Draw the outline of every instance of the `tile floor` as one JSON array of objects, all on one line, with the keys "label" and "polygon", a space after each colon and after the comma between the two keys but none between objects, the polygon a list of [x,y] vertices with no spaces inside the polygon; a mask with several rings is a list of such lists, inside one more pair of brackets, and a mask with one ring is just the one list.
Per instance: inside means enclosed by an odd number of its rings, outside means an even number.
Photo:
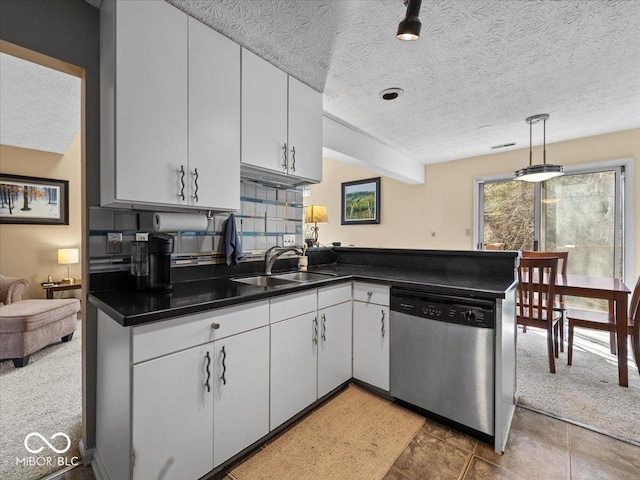
[{"label": "tile floor", "polygon": [[[499,456],[489,446],[428,420],[382,480],[424,480],[433,479],[444,480],[511,479],[515,480],[530,479],[619,480],[640,478],[640,448],[574,425],[522,408],[517,407],[505,455]],[[94,480],[91,468],[79,467],[55,480]]]},{"label": "tile floor", "polygon": [[640,448],[598,433],[522,408],[517,408],[505,453],[500,457],[490,447],[471,438],[429,421],[414,438],[412,442],[396,461],[383,480],[462,479],[466,480],[487,479],[578,479],[582,480],[595,479],[640,479]]}]

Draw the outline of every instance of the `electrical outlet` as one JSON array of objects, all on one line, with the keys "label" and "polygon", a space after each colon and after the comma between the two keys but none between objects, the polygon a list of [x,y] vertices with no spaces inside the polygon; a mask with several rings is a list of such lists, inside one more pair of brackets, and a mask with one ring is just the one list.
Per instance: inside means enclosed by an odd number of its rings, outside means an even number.
[{"label": "electrical outlet", "polygon": [[135,241],[148,241],[148,237],[149,233],[145,232],[137,232],[139,233],[135,233]]},{"label": "electrical outlet", "polygon": [[284,234],[282,237],[283,241],[283,245],[284,247],[293,246],[295,245],[295,235],[293,234]]},{"label": "electrical outlet", "polygon": [[122,233],[107,233],[107,247],[106,249],[107,253],[122,253]]}]

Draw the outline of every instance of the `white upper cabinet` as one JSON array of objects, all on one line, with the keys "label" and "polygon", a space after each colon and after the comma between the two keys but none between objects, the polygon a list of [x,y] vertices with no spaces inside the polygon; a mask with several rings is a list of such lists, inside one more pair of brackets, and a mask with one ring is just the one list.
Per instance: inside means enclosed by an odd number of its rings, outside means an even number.
[{"label": "white upper cabinet", "polygon": [[240,113],[239,47],[164,1],[110,1],[103,2],[101,13],[101,205],[149,208],[160,205],[219,210],[239,209]]},{"label": "white upper cabinet", "polygon": [[187,16],[165,2],[111,2],[105,2],[101,9],[101,160],[102,204],[112,204],[118,201],[137,203],[179,204],[180,181],[179,168],[187,163]]},{"label": "white upper cabinet", "polygon": [[287,126],[287,74],[244,48],[242,54],[242,163],[268,170],[287,174],[286,162]]},{"label": "white upper cabinet", "polygon": [[189,203],[195,207],[201,206],[227,210],[239,210],[240,196],[240,46],[196,20],[189,17],[188,113],[189,119],[188,125]]},{"label": "white upper cabinet", "polygon": [[289,77],[288,132],[288,142],[289,154],[288,159],[289,173],[298,177],[318,181],[322,181],[322,139],[323,117],[323,105],[322,94],[310,88],[293,77]]},{"label": "white upper cabinet", "polygon": [[322,95],[244,48],[242,54],[242,165],[254,167],[260,171],[290,177],[292,181],[320,182],[322,178],[322,118],[323,114]]}]

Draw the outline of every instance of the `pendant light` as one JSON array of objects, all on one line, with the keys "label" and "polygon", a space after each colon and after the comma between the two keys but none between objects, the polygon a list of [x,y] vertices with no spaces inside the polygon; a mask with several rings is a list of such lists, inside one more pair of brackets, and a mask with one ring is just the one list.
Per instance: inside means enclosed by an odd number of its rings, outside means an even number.
[{"label": "pendant light", "polygon": [[421,23],[418,17],[419,15],[421,4],[421,0],[405,0],[404,3],[407,6],[405,18],[400,22],[397,33],[397,38],[400,40],[406,40],[413,41],[419,38],[421,27]]},{"label": "pendant light", "polygon": [[[551,178],[564,175],[564,170],[563,166],[547,164],[546,161],[546,122],[549,118],[549,114],[539,114],[526,118],[526,122],[530,125],[530,139],[529,162],[529,166],[514,172],[514,180],[521,180],[531,182],[538,182],[545,181]],[[543,122],[543,164],[532,165],[532,125],[541,121]]]}]

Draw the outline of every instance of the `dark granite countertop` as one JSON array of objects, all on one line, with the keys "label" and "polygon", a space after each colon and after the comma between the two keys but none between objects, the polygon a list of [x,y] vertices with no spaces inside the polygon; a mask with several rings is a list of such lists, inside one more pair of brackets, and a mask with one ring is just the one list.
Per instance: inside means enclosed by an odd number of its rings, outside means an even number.
[{"label": "dark granite countertop", "polygon": [[132,326],[258,300],[352,280],[367,281],[437,293],[477,298],[494,299],[505,298],[505,293],[515,286],[515,280],[499,280],[489,277],[478,281],[478,275],[455,275],[394,268],[335,263],[317,266],[309,269],[313,272],[331,274],[325,280],[303,283],[296,283],[275,287],[261,287],[235,282],[229,278],[219,278],[175,283],[172,293],[156,293],[112,290],[96,291],[89,294],[89,301],[123,326]]},{"label": "dark granite countertop", "polygon": [[488,277],[480,280],[474,275],[454,275],[443,273],[426,272],[373,266],[346,264],[333,264],[316,267],[312,270],[316,272],[348,277],[355,280],[375,282],[421,291],[476,298],[492,299],[505,298],[505,293],[516,285],[515,279],[507,280]]}]

